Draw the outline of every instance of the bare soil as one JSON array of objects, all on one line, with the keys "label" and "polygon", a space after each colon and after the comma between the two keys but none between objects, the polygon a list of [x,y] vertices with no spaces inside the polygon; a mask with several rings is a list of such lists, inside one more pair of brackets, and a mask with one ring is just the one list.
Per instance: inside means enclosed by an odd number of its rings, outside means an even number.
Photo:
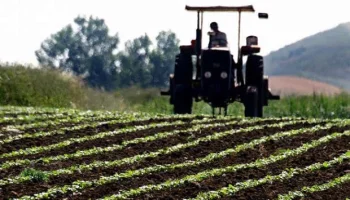
[{"label": "bare soil", "polygon": [[328,95],[340,94],[343,90],[335,86],[325,83],[313,80],[300,77],[292,76],[272,76],[270,77],[269,78],[269,88],[270,86],[272,92],[278,94],[282,96],[293,95],[311,95],[314,93]]},{"label": "bare soil", "polygon": [[[225,137],[220,140],[206,143],[200,143],[198,146],[190,148],[168,155],[160,156],[152,159],[148,159],[142,162],[136,163],[130,166],[126,165],[112,168],[106,168],[100,167],[94,170],[81,173],[76,173],[52,178],[48,183],[26,183],[15,185],[8,185],[3,188],[4,191],[16,191],[23,195],[28,195],[48,190],[47,185],[65,185],[70,184],[76,180],[90,180],[95,179],[101,176],[109,176],[118,172],[122,172],[126,170],[143,168],[157,164],[179,163],[208,155],[210,153],[223,151],[228,148],[232,148],[236,145],[267,135],[271,135],[278,132],[314,126],[316,124],[299,123],[294,125],[290,125],[282,128],[266,128],[262,130],[249,131]],[[66,167],[67,163],[70,165],[82,162],[91,162],[97,160],[115,160],[133,156],[145,152],[153,151],[165,147],[188,141],[188,136],[192,135],[191,140],[211,134],[215,132],[224,131],[237,128],[239,127],[236,125],[217,128],[211,128],[203,131],[179,134],[178,136],[152,142],[135,145],[120,151],[92,156],[75,160],[47,165],[36,165],[34,169],[47,170],[51,170]],[[106,194],[117,191],[115,185],[123,187],[132,187],[141,184],[156,181],[162,181],[171,177],[177,177],[181,174],[186,174],[199,171],[203,168],[206,169],[227,164],[238,158],[243,158],[242,162],[246,162],[246,157],[244,152],[243,155],[235,156],[216,163],[184,170],[169,175],[160,173],[159,178],[150,179],[149,177],[128,181],[124,184],[117,183],[102,188]],[[89,195],[98,195],[100,188],[99,186],[96,193],[89,191]],[[18,169],[13,169],[5,173],[19,173]],[[298,144],[305,140],[309,140],[310,136],[302,140],[297,139]],[[255,151],[248,154],[251,155],[261,155]],[[81,196],[82,199],[91,197]],[[319,135],[323,135],[327,133],[326,131]],[[320,137],[316,133],[314,137]],[[108,192],[103,189],[107,188]]]}]

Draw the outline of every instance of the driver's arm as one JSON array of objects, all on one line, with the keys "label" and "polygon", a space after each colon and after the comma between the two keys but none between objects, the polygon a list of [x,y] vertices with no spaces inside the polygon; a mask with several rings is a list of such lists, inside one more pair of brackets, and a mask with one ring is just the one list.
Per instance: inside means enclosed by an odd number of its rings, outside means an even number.
[{"label": "driver's arm", "polygon": [[222,41],[223,41],[225,46],[227,46],[228,45],[227,38],[226,34],[222,32]]},{"label": "driver's arm", "polygon": [[212,41],[213,35],[208,33],[209,37],[208,49],[209,48],[211,48]]}]

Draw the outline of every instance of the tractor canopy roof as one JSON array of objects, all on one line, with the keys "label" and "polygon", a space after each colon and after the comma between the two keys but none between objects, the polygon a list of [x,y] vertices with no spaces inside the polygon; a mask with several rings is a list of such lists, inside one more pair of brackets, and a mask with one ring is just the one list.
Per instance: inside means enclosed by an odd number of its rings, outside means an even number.
[{"label": "tractor canopy roof", "polygon": [[204,6],[206,7],[198,6],[190,6],[186,5],[185,9],[189,11],[210,12],[255,12],[254,8],[252,5],[242,6],[233,6],[235,7],[229,6]]}]

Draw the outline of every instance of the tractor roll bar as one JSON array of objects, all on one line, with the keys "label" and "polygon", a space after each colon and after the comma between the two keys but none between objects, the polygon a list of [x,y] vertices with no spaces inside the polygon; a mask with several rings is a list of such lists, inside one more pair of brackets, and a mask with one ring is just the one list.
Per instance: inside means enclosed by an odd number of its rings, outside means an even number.
[{"label": "tractor roll bar", "polygon": [[227,6],[216,6],[204,7],[200,7],[188,6],[186,5],[185,9],[189,11],[193,11],[208,12],[255,12],[255,10],[252,5],[242,6],[229,7]]},{"label": "tractor roll bar", "polygon": [[[241,28],[241,13],[243,12],[247,12],[254,13],[255,11],[254,7],[252,5],[240,6],[204,6],[206,7],[200,6],[190,6],[186,5],[185,8],[188,11],[193,11],[197,12],[197,19],[196,40],[196,53],[197,61],[199,60],[199,57],[201,53],[202,45],[202,36],[203,20],[203,16],[204,12],[238,12],[238,53],[237,51],[238,57],[238,62],[242,62],[242,58],[240,46]],[[265,13],[259,13],[259,18],[268,18],[268,15]],[[199,62],[197,62],[197,76],[198,76],[199,68]]]}]

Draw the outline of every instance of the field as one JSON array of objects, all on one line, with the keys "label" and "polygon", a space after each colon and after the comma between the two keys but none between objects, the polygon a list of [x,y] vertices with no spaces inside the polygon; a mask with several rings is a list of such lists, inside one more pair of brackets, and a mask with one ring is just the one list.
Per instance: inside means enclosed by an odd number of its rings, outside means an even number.
[{"label": "field", "polygon": [[[169,102],[169,97],[160,96],[160,88],[141,88],[136,86],[118,89],[112,92],[103,91],[99,89],[87,87],[79,78],[71,75],[63,74],[54,70],[47,70],[14,64],[0,64],[0,105],[66,108],[72,108],[84,110],[97,110],[116,111],[123,112],[127,111],[153,113],[172,114],[172,106]],[[344,92],[332,96],[317,94],[309,95],[302,95],[301,88],[299,83],[303,83],[303,89],[307,88],[308,94],[313,91],[314,84],[301,79],[293,79],[287,82],[291,85],[282,84],[280,79],[275,79],[271,77],[272,90],[277,89],[284,85],[286,89],[289,93],[290,85],[295,86],[293,91],[300,95],[285,96],[283,92],[281,101],[270,101],[268,106],[264,108],[264,113],[266,117],[282,117],[286,116],[291,117],[326,118],[349,118],[350,114],[350,93]],[[203,102],[196,102],[193,106],[193,114],[211,114],[212,111],[209,105]],[[228,107],[228,111],[230,115],[241,116],[244,112],[244,106],[240,103],[235,102]],[[330,87],[318,84],[316,90],[327,90],[326,94],[333,93]]]},{"label": "field", "polygon": [[282,96],[295,95],[295,94],[300,95],[311,95],[315,93],[318,94],[330,95],[334,95],[342,93],[342,89],[341,89],[337,87],[326,83],[300,77],[294,76],[270,76],[269,79],[269,85],[273,93],[276,93]]},{"label": "field", "polygon": [[155,115],[139,113],[122,113],[82,111],[77,110],[22,107],[1,107],[0,158],[0,199],[220,199],[299,199],[303,197],[308,199],[345,199],[350,196],[350,119],[324,119],[278,118],[252,119],[236,117],[213,117],[205,115]]}]

